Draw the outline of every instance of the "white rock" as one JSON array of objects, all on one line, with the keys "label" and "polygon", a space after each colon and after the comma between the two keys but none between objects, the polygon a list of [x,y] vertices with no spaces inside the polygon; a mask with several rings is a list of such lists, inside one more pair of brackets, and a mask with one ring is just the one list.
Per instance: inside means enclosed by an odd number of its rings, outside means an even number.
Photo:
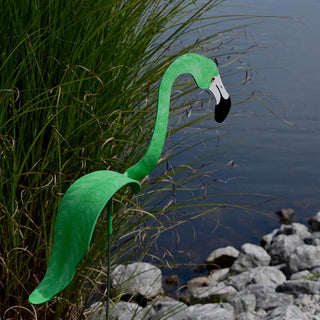
[{"label": "white rock", "polygon": [[320,282],[316,281],[304,280],[289,280],[279,285],[276,289],[279,292],[283,292],[288,294],[292,294],[296,296],[300,294],[310,294],[308,295],[320,294]]},{"label": "white rock", "polygon": [[230,267],[239,255],[239,251],[233,247],[232,246],[226,246],[228,247],[216,249],[212,252],[207,259],[207,264],[211,265],[215,265],[216,267],[221,268]]},{"label": "white rock", "polygon": [[231,271],[234,272],[238,273],[260,266],[268,266],[271,260],[271,259],[270,255],[266,252],[266,250],[259,246],[253,244],[245,243],[241,248],[241,249],[240,253],[238,257],[235,261],[231,268]]},{"label": "white rock", "polygon": [[[134,317],[135,320],[140,320],[144,318],[145,313],[143,312],[143,308],[134,303],[128,302],[119,302],[113,307],[109,317],[110,320],[126,320],[131,319]],[[106,318],[102,318],[98,320],[103,320]]]},{"label": "white rock", "polygon": [[270,287],[256,284],[252,284],[247,287],[241,291],[236,294],[239,296],[254,295],[256,300],[255,305],[256,309],[262,309],[267,311],[283,305],[290,305],[293,301],[293,297],[289,295],[282,293],[276,292],[275,289]]},{"label": "white rock", "polygon": [[309,320],[307,316],[296,306],[292,305],[288,305],[290,306],[279,307],[270,312],[263,320]]},{"label": "white rock", "polygon": [[162,291],[162,274],[160,269],[148,263],[141,262],[143,263],[134,263],[126,265],[119,265],[112,271],[111,276],[111,283],[113,288],[117,288],[122,294],[135,295],[141,295],[148,299],[152,298],[163,292]]},{"label": "white rock", "polygon": [[286,281],[286,277],[281,271],[274,267],[268,266],[263,267],[258,267],[251,270],[246,271],[228,278],[227,283],[235,288],[239,291],[244,289],[247,286],[251,284],[259,284],[265,286],[271,287],[272,288],[276,288],[280,284]]},{"label": "white rock", "polygon": [[320,231],[320,210],[316,215],[309,220],[310,227],[312,231]]},{"label": "white rock", "polygon": [[311,272],[307,270],[303,270],[305,271],[302,271],[295,273],[290,276],[290,280],[307,280],[307,279],[312,277],[313,276]]},{"label": "white rock", "polygon": [[217,282],[220,282],[226,279],[226,277],[229,271],[229,268],[225,268],[223,269],[219,269],[215,270],[212,272],[207,276],[197,277],[192,279],[187,282],[187,289],[192,290],[190,289],[202,287],[207,287]]},{"label": "white rock", "polygon": [[279,232],[280,233],[286,235],[291,235],[295,234],[301,238],[303,240],[310,237],[311,235],[311,234],[306,226],[300,223],[293,223],[289,225],[281,225]]},{"label": "white rock", "polygon": [[[149,310],[144,313],[147,315],[147,320],[160,319],[180,320],[184,320],[187,318],[188,314],[188,307],[187,305],[183,303],[168,297],[162,297],[159,299],[151,304]],[[145,308],[146,309],[149,307]]]},{"label": "white rock", "polygon": [[225,280],[230,270],[230,268],[225,268],[221,269],[213,270],[208,276],[209,282],[214,283],[212,282],[217,282]]},{"label": "white rock", "polygon": [[231,303],[234,308],[236,314],[238,314],[250,312],[254,312],[256,308],[256,299],[255,295],[251,294],[245,294],[244,295],[242,291],[239,291],[229,302]]},{"label": "white rock", "polygon": [[262,237],[261,242],[262,247],[264,247],[268,252],[269,246],[271,243],[274,237],[278,234],[279,230],[280,229],[274,229],[271,233],[267,234]]},{"label": "white rock", "polygon": [[306,270],[311,269],[316,267],[320,267],[320,247],[316,247],[311,245],[302,245],[298,247],[294,250],[294,251],[289,258],[288,266],[289,268],[290,273],[295,273],[302,270]]},{"label": "white rock", "polygon": [[244,313],[236,314],[235,320],[259,320],[259,319],[256,314],[250,312],[246,312]]},{"label": "white rock", "polygon": [[[110,309],[111,311],[109,315],[109,320],[126,320],[134,318],[136,320],[142,320],[145,314],[142,307],[134,303],[126,302],[119,302],[114,305],[110,304]],[[85,312],[87,320],[106,320],[106,305],[101,302],[97,302],[90,306],[90,308]]]},{"label": "white rock", "polygon": [[91,320],[101,320],[106,318],[106,305],[101,302],[98,302],[94,303],[84,312],[85,316],[86,319]]},{"label": "white rock", "polygon": [[209,284],[208,286],[188,289],[185,294],[186,298],[191,304],[198,303],[201,301],[201,303],[207,303],[219,301],[221,299],[225,299],[227,300],[234,296],[237,292],[237,290],[233,287],[226,284],[226,282],[222,281],[223,282]]},{"label": "white rock", "polygon": [[188,317],[185,319],[188,320],[234,320],[234,316],[233,309],[232,307],[227,309],[224,305],[224,307],[219,304],[198,304],[196,305],[190,306],[188,309]]},{"label": "white rock", "polygon": [[274,265],[280,264],[287,261],[290,256],[295,249],[299,246],[303,245],[304,243],[302,239],[299,235],[296,234],[288,235],[281,234],[279,235],[273,239],[272,243],[270,244],[268,252],[271,257],[271,264]]},{"label": "white rock", "polygon": [[190,290],[192,289],[201,287],[208,286],[210,282],[208,276],[203,276],[201,277],[197,277],[192,279],[187,282],[187,289]]},{"label": "white rock", "polygon": [[320,295],[314,295],[300,294],[295,300],[295,305],[298,305],[303,312],[312,315],[312,320],[316,319],[317,318],[313,315],[319,315],[320,313]]}]

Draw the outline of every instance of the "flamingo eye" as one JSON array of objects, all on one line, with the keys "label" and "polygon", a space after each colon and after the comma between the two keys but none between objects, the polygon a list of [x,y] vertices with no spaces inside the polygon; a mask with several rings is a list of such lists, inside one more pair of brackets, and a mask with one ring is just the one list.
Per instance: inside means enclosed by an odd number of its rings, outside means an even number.
[{"label": "flamingo eye", "polygon": [[215,77],[212,77],[211,79],[212,83],[215,79]]}]

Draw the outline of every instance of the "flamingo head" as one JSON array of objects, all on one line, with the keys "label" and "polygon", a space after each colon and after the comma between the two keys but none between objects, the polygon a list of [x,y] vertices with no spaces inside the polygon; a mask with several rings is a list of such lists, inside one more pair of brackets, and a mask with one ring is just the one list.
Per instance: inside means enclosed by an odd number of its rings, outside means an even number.
[{"label": "flamingo head", "polygon": [[222,82],[217,65],[214,61],[206,57],[197,55],[189,54],[193,57],[189,56],[193,61],[189,64],[193,70],[191,74],[192,74],[197,84],[200,88],[208,90],[212,93],[214,97],[216,102],[215,111],[215,120],[219,123],[223,122],[227,116],[230,110],[231,106],[231,99]]}]

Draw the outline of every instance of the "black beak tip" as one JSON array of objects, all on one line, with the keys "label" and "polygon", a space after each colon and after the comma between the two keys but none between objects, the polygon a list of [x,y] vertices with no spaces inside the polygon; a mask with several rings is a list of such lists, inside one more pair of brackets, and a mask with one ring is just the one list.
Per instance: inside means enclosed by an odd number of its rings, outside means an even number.
[{"label": "black beak tip", "polygon": [[220,103],[215,107],[215,121],[219,123],[222,123],[226,118],[229,113],[231,106],[231,101],[230,97],[227,99],[221,99]]}]

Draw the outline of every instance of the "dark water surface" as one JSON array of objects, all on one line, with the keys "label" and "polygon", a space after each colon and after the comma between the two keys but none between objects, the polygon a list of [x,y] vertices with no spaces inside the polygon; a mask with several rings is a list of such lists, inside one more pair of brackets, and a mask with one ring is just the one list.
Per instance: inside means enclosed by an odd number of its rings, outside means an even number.
[{"label": "dark water surface", "polygon": [[[251,102],[234,108],[234,113],[243,110],[247,113],[253,112],[256,116],[241,117],[237,116],[231,117],[223,130],[229,130],[229,125],[241,133],[236,136],[246,139],[230,151],[234,160],[239,162],[240,166],[237,170],[240,176],[246,176],[245,180],[234,181],[230,188],[239,191],[272,194],[280,199],[261,207],[266,211],[283,207],[292,207],[296,212],[297,220],[306,224],[309,217],[320,210],[320,177],[319,173],[320,145],[320,106],[318,100],[318,96],[320,81],[319,63],[320,43],[320,2],[313,0],[275,1],[242,1],[247,7],[238,6],[238,12],[259,13],[266,15],[278,15],[289,16],[294,19],[271,20],[259,25],[247,28],[248,36],[255,40],[257,44],[265,47],[250,51],[245,59],[258,71],[252,74],[251,82],[248,87],[256,88],[278,100],[267,106],[275,113],[274,115],[256,102]],[[252,224],[253,229],[260,228],[257,224]],[[230,6],[230,10],[234,10],[232,3],[227,1]]]},{"label": "dark water surface", "polygon": [[[207,15],[242,14],[288,16],[292,18],[267,19],[262,23],[244,28],[247,35],[233,42],[234,50],[241,50],[247,46],[256,44],[242,59],[243,63],[251,66],[257,70],[248,74],[252,78],[243,85],[244,73],[224,78],[228,91],[233,97],[234,104],[240,101],[245,91],[250,92],[257,90],[271,96],[263,99],[265,106],[252,99],[245,103],[233,107],[231,116],[217,130],[221,136],[219,140],[206,144],[206,148],[224,147],[230,143],[234,144],[216,155],[212,168],[222,168],[232,160],[234,165],[218,171],[213,175],[213,179],[221,179],[228,183],[214,183],[206,189],[209,194],[221,194],[215,197],[208,197],[205,201],[232,204],[256,204],[253,208],[257,212],[232,208],[223,209],[219,214],[212,213],[184,225],[177,229],[177,233],[168,233],[159,239],[159,244],[176,255],[186,249],[189,256],[182,258],[179,262],[203,263],[212,250],[222,246],[231,245],[239,248],[244,242],[259,243],[262,236],[280,225],[274,212],[282,208],[294,208],[296,215],[296,221],[307,224],[308,219],[320,209],[320,177],[319,173],[320,147],[320,111],[319,98],[320,74],[319,69],[320,47],[320,2],[316,0],[271,0],[267,1],[243,0],[239,6],[239,1],[228,1]],[[190,278],[194,268],[179,268],[180,277]],[[269,197],[246,195],[250,193],[270,195]],[[242,193],[239,195],[222,195],[222,193]]]}]

